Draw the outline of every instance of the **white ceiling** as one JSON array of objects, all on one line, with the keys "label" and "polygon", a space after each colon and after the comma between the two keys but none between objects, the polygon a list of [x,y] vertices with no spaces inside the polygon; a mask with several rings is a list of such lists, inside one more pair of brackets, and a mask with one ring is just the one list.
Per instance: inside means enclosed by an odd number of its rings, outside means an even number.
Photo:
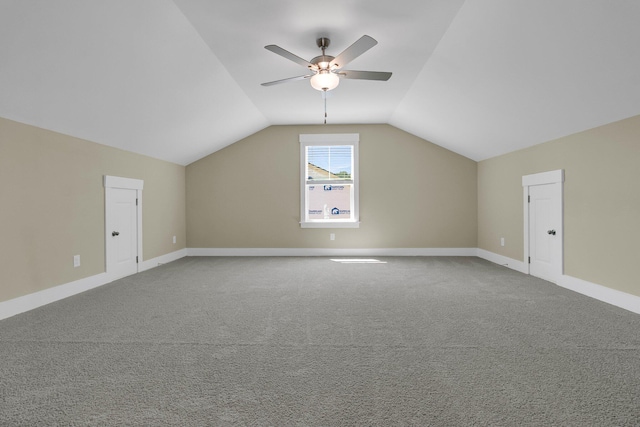
[{"label": "white ceiling", "polygon": [[321,35],[332,39],[327,53],[335,56],[366,33],[380,43],[348,65],[348,69],[394,72],[389,82],[345,80],[327,97],[328,123],[388,123],[477,161],[640,114],[640,3],[636,0],[349,0],[302,1],[298,0],[95,0],[0,0],[0,116],[32,125],[181,164],[187,164],[273,124],[322,124],[325,106],[320,92],[311,88],[307,80],[263,88],[259,83],[305,74],[306,69],[263,48],[272,43],[308,60],[320,53],[314,40]]}]

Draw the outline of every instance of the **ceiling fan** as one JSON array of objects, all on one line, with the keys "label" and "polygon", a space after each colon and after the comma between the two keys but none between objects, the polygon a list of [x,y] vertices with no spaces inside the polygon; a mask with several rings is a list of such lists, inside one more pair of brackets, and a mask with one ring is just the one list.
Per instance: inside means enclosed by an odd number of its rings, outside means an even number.
[{"label": "ceiling fan", "polygon": [[330,39],[325,37],[318,38],[316,42],[318,47],[322,50],[322,54],[308,61],[276,45],[266,45],[266,49],[307,68],[312,73],[304,75],[263,83],[262,86],[270,86],[298,80],[309,79],[312,87],[321,91],[326,92],[339,86],[340,78],[351,79],[387,81],[391,76],[391,72],[364,71],[344,70],[344,66],[377,44],[377,41],[368,35],[364,35],[336,57],[326,55],[325,51],[330,44]]}]

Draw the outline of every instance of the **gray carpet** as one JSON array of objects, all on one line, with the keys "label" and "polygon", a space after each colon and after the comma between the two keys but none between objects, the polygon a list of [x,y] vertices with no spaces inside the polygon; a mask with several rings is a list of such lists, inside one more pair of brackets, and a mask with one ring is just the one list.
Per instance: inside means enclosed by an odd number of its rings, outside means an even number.
[{"label": "gray carpet", "polygon": [[346,426],[351,425],[480,426],[640,426],[640,316],[476,258],[385,257],[386,264],[338,264],[326,258],[186,258],[0,322],[0,426],[100,425],[251,426]]}]

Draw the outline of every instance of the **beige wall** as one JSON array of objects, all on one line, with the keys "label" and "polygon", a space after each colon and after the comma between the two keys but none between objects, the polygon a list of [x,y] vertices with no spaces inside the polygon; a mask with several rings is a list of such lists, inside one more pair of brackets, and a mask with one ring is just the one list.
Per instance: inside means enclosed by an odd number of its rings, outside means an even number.
[{"label": "beige wall", "polygon": [[[522,261],[524,255],[523,206],[521,180],[523,175],[559,169],[565,169],[564,199],[565,245],[565,274],[632,294],[640,296],[640,282],[636,269],[640,256],[640,191],[640,115],[543,144],[478,163],[478,243],[480,248]],[[500,237],[506,237],[506,247],[500,247]]]},{"label": "beige wall", "polygon": [[[477,163],[388,125],[327,125],[323,126],[272,126],[187,166],[187,245],[191,248],[475,248],[477,244]],[[299,137],[300,133],[360,133],[360,229],[300,229],[300,194]],[[336,241],[329,241],[329,233],[336,233]]]},{"label": "beige wall", "polygon": [[[0,247],[0,302],[104,272],[104,190],[101,179],[104,174],[144,179],[143,246],[145,260],[186,248],[417,248],[477,247],[515,259],[523,260],[523,214],[521,176],[556,169],[565,169],[565,274],[640,296],[640,285],[634,267],[640,256],[640,191],[636,188],[640,178],[640,120],[639,116],[477,163],[388,125],[272,126],[185,167],[6,120],[0,119],[0,225],[3,231]],[[360,207],[362,224],[359,229],[300,229],[299,224],[299,133],[360,133]],[[80,253],[83,265],[73,269],[72,258]],[[336,233],[336,241],[329,241],[329,232]],[[506,246],[500,247],[500,237],[506,238]],[[172,235],[177,235],[177,245],[171,242]]]},{"label": "beige wall", "polygon": [[[0,302],[100,273],[105,272],[104,199],[103,174],[144,180],[143,201],[143,257],[148,260],[186,247],[185,194],[185,167],[86,141],[0,118],[0,225],[2,229],[0,248]],[[73,268],[73,255],[81,254],[81,267]],[[172,243],[172,235],[177,235],[177,245]]]}]

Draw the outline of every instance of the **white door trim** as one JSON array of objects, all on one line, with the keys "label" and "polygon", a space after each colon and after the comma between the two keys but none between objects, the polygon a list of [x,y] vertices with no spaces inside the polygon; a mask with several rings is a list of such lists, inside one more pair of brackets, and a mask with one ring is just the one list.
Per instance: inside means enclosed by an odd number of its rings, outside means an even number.
[{"label": "white door trim", "polygon": [[136,216],[137,214],[137,251],[138,263],[136,267],[138,273],[140,270],[140,266],[143,261],[142,252],[143,254],[142,241],[142,192],[144,185],[144,180],[105,175],[103,180],[105,191],[105,270],[107,277],[111,278],[108,268],[108,250],[107,245],[109,240],[107,236],[110,230],[107,229],[108,224],[107,217],[108,213],[107,210],[111,203],[112,189],[127,189],[136,191],[137,203]]},{"label": "white door trim", "polygon": [[560,274],[564,273],[564,219],[564,192],[563,185],[565,177],[563,169],[522,176],[523,196],[524,228],[524,257],[523,261],[525,265],[525,273],[530,275],[529,256],[529,188],[530,186],[550,184],[560,183],[560,199],[561,220],[559,233],[562,238],[560,244],[561,259]]}]

